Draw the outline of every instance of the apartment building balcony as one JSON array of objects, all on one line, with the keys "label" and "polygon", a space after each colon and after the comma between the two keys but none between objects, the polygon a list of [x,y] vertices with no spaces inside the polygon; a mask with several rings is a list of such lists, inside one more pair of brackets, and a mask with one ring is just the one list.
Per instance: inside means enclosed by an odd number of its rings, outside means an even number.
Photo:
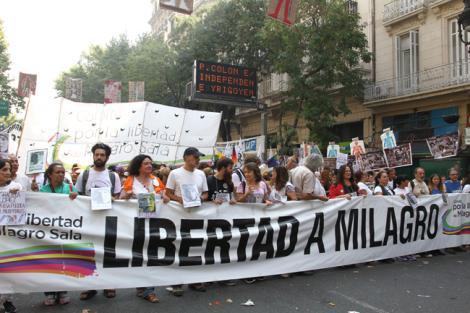
[{"label": "apartment building balcony", "polygon": [[399,22],[413,16],[418,16],[419,19],[423,17],[422,13],[426,10],[426,4],[428,0],[394,0],[384,6],[383,19],[383,24],[385,27],[390,26],[395,23]]},{"label": "apartment building balcony", "polygon": [[419,72],[406,76],[382,81],[366,86],[364,93],[364,104],[367,106],[372,106],[391,103],[394,100],[399,100],[405,97],[425,97],[434,94],[442,94],[455,92],[455,91],[468,89],[470,82],[470,61],[463,61],[461,62],[448,64]]}]

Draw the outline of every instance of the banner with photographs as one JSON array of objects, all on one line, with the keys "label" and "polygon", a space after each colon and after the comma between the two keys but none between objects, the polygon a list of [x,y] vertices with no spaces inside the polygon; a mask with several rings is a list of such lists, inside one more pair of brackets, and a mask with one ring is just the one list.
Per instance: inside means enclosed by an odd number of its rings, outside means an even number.
[{"label": "banner with photographs", "polygon": [[382,142],[382,148],[385,149],[389,149],[393,148],[397,146],[396,141],[396,139],[393,131],[389,129],[385,129],[383,133],[380,137]]},{"label": "banner with photographs", "polygon": [[323,158],[323,168],[335,169],[336,167],[336,158]]},{"label": "banner with photographs", "polygon": [[104,102],[105,104],[110,103],[120,103],[121,99],[122,83],[118,81],[108,80],[105,81],[104,92]]},{"label": "banner with photographs", "polygon": [[300,1],[301,0],[270,0],[267,13],[268,16],[281,22],[289,26],[293,25],[296,19],[297,11]]},{"label": "banner with photographs", "polygon": [[36,90],[37,76],[38,75],[22,73],[20,72],[19,76],[18,95],[21,97],[28,97],[31,95],[35,95]]},{"label": "banner with photographs", "polygon": [[255,154],[260,158],[265,148],[265,136],[259,136],[255,137],[226,142],[217,142],[214,148],[214,156],[218,159],[224,157],[232,159],[237,166],[241,166],[244,161],[244,154]]},{"label": "banner with photographs", "polygon": [[411,143],[407,143],[409,144],[400,145],[393,148],[388,149],[384,149],[384,154],[389,168],[393,168],[409,166],[413,165]]},{"label": "banner with photographs", "polygon": [[67,77],[65,81],[66,85],[65,94],[65,98],[66,98],[73,101],[78,101],[78,102],[82,101],[82,94],[83,80],[79,78],[73,78]]},{"label": "banner with photographs", "polygon": [[144,101],[145,91],[145,82],[143,81],[129,81],[129,102],[137,102]]},{"label": "banner with photographs", "polygon": [[444,158],[453,157],[457,155],[459,146],[459,134],[460,133],[456,132],[451,134],[440,136],[433,137],[426,139],[427,144],[430,151],[434,159],[440,159]]},{"label": "banner with photographs", "polygon": [[160,0],[160,8],[163,9],[174,11],[180,13],[187,14],[191,14],[193,11],[193,0]]},{"label": "banner with photographs", "polygon": [[383,152],[381,151],[377,151],[373,152],[369,152],[363,155],[362,156],[362,160],[361,165],[363,173],[364,172],[387,168],[387,163]]}]

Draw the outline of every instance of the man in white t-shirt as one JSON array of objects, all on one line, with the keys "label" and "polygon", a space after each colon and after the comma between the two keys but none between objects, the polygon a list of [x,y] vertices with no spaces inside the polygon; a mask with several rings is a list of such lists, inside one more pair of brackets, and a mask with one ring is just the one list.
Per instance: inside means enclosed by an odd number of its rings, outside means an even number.
[{"label": "man in white t-shirt", "polygon": [[[121,191],[121,182],[117,174],[106,169],[106,164],[109,159],[111,153],[111,149],[108,145],[101,143],[97,143],[92,147],[91,151],[93,155],[93,167],[82,172],[77,179],[75,187],[80,195],[91,196],[91,188],[95,188],[108,187],[113,196],[118,197]],[[97,290],[89,290],[81,293],[79,298],[82,300],[88,300],[92,298],[97,294]],[[115,289],[105,289],[104,292],[105,297],[110,298],[114,298],[116,294]]]},{"label": "man in white t-shirt", "polygon": [[[198,195],[202,201],[206,201],[208,198],[208,188],[206,176],[203,171],[197,169],[201,155],[204,156],[197,148],[191,147],[185,150],[183,155],[184,165],[181,167],[170,172],[166,186],[166,195],[173,201],[183,204],[182,189],[182,185],[190,186],[198,191]],[[183,292],[182,285],[172,286],[172,291],[171,291],[174,296],[182,296]],[[189,285],[189,287],[197,291],[206,291],[205,287],[203,283]]]},{"label": "man in white t-shirt", "polygon": [[93,167],[82,172],[77,179],[75,186],[79,194],[89,196],[91,195],[91,188],[109,187],[112,192],[112,196],[119,196],[121,189],[121,182],[117,173],[111,172],[105,167],[111,153],[111,149],[108,145],[101,143],[97,143],[92,147],[93,159]]}]

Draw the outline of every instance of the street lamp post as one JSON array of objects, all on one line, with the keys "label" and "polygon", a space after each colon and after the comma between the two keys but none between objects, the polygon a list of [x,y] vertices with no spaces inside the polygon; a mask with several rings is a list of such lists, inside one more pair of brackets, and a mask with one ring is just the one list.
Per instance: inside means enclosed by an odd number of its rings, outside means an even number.
[{"label": "street lamp post", "polygon": [[466,45],[470,45],[470,41],[465,41],[463,37],[463,33],[462,29],[466,31],[470,31],[470,0],[464,0],[464,10],[459,14],[458,19],[458,27],[459,37],[462,42]]}]

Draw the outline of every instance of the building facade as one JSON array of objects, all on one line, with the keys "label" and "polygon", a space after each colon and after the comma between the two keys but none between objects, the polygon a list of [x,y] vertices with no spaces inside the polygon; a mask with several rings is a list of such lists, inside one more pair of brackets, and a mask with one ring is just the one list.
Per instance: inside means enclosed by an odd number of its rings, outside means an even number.
[{"label": "building facade", "polygon": [[[358,0],[357,9],[361,17],[369,44],[370,51],[374,53],[375,59],[372,63],[363,65],[371,82],[366,88],[363,102],[351,99],[348,104],[352,113],[338,117],[332,131],[339,141],[349,141],[354,137],[364,138],[367,145],[380,148],[380,135],[384,128],[392,128],[399,144],[411,142],[415,157],[426,157],[430,154],[424,139],[457,131],[464,135],[470,109],[470,67],[468,50],[459,39],[457,16],[463,9],[463,2],[458,0],[371,0]],[[273,74],[260,85],[260,96],[268,105],[268,135],[278,133],[279,126],[276,122],[279,115],[277,91],[288,88],[288,78],[282,75]],[[244,137],[259,135],[261,130],[259,113],[240,109],[239,116],[240,128]],[[305,123],[301,121],[298,128],[298,143],[308,138],[308,132],[305,127]],[[285,119],[292,119],[295,112],[284,112]],[[466,32],[463,37],[468,38]]]}]

